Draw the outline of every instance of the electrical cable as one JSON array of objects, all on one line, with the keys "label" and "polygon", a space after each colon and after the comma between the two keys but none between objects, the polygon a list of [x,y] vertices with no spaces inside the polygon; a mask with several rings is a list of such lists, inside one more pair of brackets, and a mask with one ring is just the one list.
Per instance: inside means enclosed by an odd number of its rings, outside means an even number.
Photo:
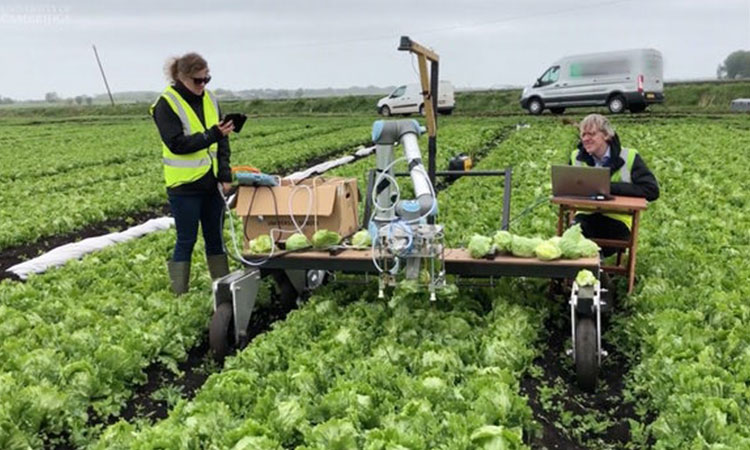
[{"label": "electrical cable", "polygon": [[[308,186],[304,185],[295,185],[290,194],[288,200],[288,207],[289,215],[294,226],[296,231],[301,234],[303,234],[302,230],[307,224],[311,211],[312,211],[313,195],[312,189]],[[293,213],[293,199],[296,194],[301,189],[305,189],[308,193],[308,203],[306,213],[303,220],[302,225],[299,225],[296,220]],[[317,216],[317,210],[315,215]]]},{"label": "electrical cable", "polygon": [[[312,187],[301,185],[296,185],[289,198],[289,215],[296,229],[288,230],[281,228],[270,228],[269,233],[272,243],[271,253],[262,259],[257,261],[252,261],[245,259],[239,249],[234,228],[233,218],[229,201],[221,189],[221,183],[216,185],[223,200],[226,211],[230,218],[230,233],[234,250],[237,255],[230,254],[222,238],[222,245],[225,252],[236,261],[253,266],[259,266],[265,263],[274,256],[276,248],[276,244],[281,235],[287,233],[292,234],[296,232],[303,234],[302,230],[306,225],[313,208],[313,202],[317,203],[317,185],[318,181],[324,179],[318,175],[312,179]],[[308,193],[308,206],[304,221],[301,226],[297,223],[292,210],[292,200],[299,188],[307,189]],[[260,188],[265,188],[269,189],[273,200],[275,217],[280,217],[277,198],[272,186],[262,185],[258,185],[253,192],[246,215],[249,216],[255,200],[256,195]],[[249,222],[246,222],[243,227],[243,232],[244,238],[248,241],[250,240],[247,230]],[[317,216],[317,209],[315,214],[313,214],[315,231],[318,231]],[[281,185],[281,178],[277,176],[278,180],[277,185]],[[222,216],[222,230],[224,221]]]},{"label": "electrical cable", "polygon": [[415,223],[427,218],[433,211],[437,200],[435,191],[429,179],[429,176],[423,166],[416,166],[413,170],[420,174],[420,171],[425,178],[430,191],[433,201],[432,207],[421,216],[414,219],[407,220],[403,219],[406,223]]},{"label": "electrical cable", "polygon": [[509,221],[508,227],[510,230],[510,225],[523,217],[537,207],[543,203],[547,202],[549,198],[548,194],[536,198],[532,204],[524,209],[520,214]]},{"label": "electrical cable", "polygon": [[[433,212],[436,199],[436,193],[427,173],[423,166],[418,166],[412,169],[424,176],[431,194],[433,201],[433,205],[429,210],[419,217],[408,220],[393,217],[388,225],[388,239],[390,242],[392,235],[392,228],[395,224],[400,223],[402,228],[407,232],[408,239],[406,249],[410,249],[413,243],[413,232],[406,224],[417,223],[424,219]],[[377,189],[373,189],[372,196],[372,201],[374,208],[370,221],[371,223],[377,212],[385,212],[394,210],[400,198],[400,187],[395,177],[387,173],[396,163],[408,158],[402,157],[393,161],[381,171],[374,181],[374,186],[378,186],[386,178],[396,189],[396,198],[390,207],[384,207],[377,203]],[[372,249],[371,253],[373,264],[380,274],[385,271],[377,262],[376,257],[376,249],[378,242],[377,235],[372,241]],[[399,256],[404,257],[406,253],[402,252],[395,258],[396,264],[389,272],[394,273],[398,270],[399,264]]]},{"label": "electrical cable", "polygon": [[[581,10],[589,11],[594,8],[599,8],[622,3],[632,3],[640,0],[611,0],[594,3],[583,3],[579,6],[549,10],[538,13],[520,14],[513,16],[484,21],[479,21],[465,24],[453,25],[443,27],[429,28],[413,31],[413,35],[423,36],[430,35],[439,35],[458,30],[467,30],[505,23],[509,23],[550,16],[563,15]],[[401,35],[384,35],[347,39],[338,39],[330,41],[312,41],[272,44],[264,44],[262,48],[258,46],[255,50],[261,50],[288,48],[310,48],[332,46],[348,46],[352,44],[358,44],[381,41],[390,41],[399,38]]]},{"label": "electrical cable", "polygon": [[414,53],[410,53],[411,55],[411,64],[414,74],[415,72],[416,77],[416,81],[419,86],[421,91],[421,78],[419,72],[416,68],[414,64],[414,63],[416,56]]},{"label": "electrical cable", "polygon": [[[306,226],[313,209],[313,202],[315,210],[313,214],[313,226],[314,232],[318,232],[318,207],[317,184],[318,180],[323,180],[323,177],[319,176],[315,176],[312,180],[312,187],[304,185],[298,185],[293,181],[291,181],[295,187],[290,194],[288,204],[289,215],[297,233],[304,234],[303,230]],[[306,214],[301,226],[298,224],[294,216],[292,207],[293,203],[293,198],[300,188],[307,190],[308,194],[308,204]],[[279,230],[283,232],[289,232],[289,230]]]},{"label": "electrical cable", "polygon": [[[228,250],[222,238],[222,245],[226,254],[234,260],[247,265],[256,267],[264,264],[274,256],[276,248],[276,239],[274,239],[274,232],[283,230],[276,228],[269,229],[269,236],[272,242],[271,248],[271,252],[266,256],[261,259],[254,261],[248,260],[244,258],[238,246],[233,217],[231,210],[232,209],[227,198],[222,191],[220,182],[217,187],[226,209],[226,213],[229,217],[230,229],[230,233],[234,255]],[[267,188],[271,193],[273,200],[276,217],[279,217],[278,210],[278,206],[276,196],[271,186],[256,186],[248,206],[247,216],[252,209],[256,194],[261,187]],[[247,228],[248,224],[247,221],[243,227],[243,234],[246,240],[248,240]],[[222,230],[224,221],[222,217]]]},{"label": "electrical cable", "polygon": [[[401,157],[394,160],[379,173],[375,179],[373,185],[375,188],[372,192],[372,202],[374,207],[382,212],[387,212],[393,210],[400,199],[400,189],[394,176],[391,175],[387,172],[398,162],[408,159],[405,157]],[[390,207],[383,207],[377,203],[377,197],[379,194],[377,191],[377,186],[382,182],[384,178],[388,178],[390,184],[394,186],[396,190],[396,198]]]}]

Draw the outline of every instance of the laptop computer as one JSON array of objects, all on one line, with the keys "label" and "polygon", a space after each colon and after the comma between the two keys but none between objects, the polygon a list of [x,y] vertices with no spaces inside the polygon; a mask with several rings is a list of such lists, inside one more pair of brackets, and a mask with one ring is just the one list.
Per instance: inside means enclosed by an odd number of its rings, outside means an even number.
[{"label": "laptop computer", "polygon": [[554,196],[570,196],[604,200],[612,198],[610,194],[610,169],[602,167],[574,166],[570,165],[553,165],[551,169],[552,179],[552,192]]}]

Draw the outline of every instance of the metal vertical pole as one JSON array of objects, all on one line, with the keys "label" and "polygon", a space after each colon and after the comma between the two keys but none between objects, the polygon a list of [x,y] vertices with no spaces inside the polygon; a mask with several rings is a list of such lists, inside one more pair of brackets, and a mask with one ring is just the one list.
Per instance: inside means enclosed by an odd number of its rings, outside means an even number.
[{"label": "metal vertical pole", "polygon": [[[433,187],[436,186],[436,174],[437,130],[438,122],[437,124],[438,89],[439,84],[438,69],[438,61],[431,61],[431,96],[434,131],[428,138],[428,171],[430,182]],[[435,216],[431,214],[428,218],[428,223],[432,225],[435,223]]]},{"label": "metal vertical pole", "polygon": [[512,171],[511,167],[506,167],[505,171],[504,180],[503,205],[502,217],[501,224],[501,229],[509,231],[510,216],[510,212],[511,190],[512,186],[511,181]]},{"label": "metal vertical pole", "polygon": [[374,184],[375,176],[376,169],[370,169],[367,176],[367,181],[365,202],[364,211],[361,228],[365,229],[369,229],[369,222],[372,211],[373,206],[372,201],[372,193],[374,188]]},{"label": "metal vertical pole", "polygon": [[433,186],[435,185],[436,167],[436,152],[437,146],[436,142],[437,136],[437,125],[438,87],[439,83],[438,70],[438,61],[431,61],[431,90],[432,111],[434,115],[434,123],[435,129],[432,135],[429,136],[428,145],[428,155],[429,159],[428,164],[428,169],[430,181]]},{"label": "metal vertical pole", "polygon": [[[424,102],[424,111],[426,115],[426,122],[428,134],[428,178],[433,187],[435,186],[436,170],[436,151],[437,120],[438,68],[439,56],[433,51],[413,41],[407,36],[402,36],[397,50],[413,52],[418,56],[419,70],[419,74]],[[430,78],[428,79],[427,61],[430,60]],[[434,216],[431,215],[428,219],[428,223],[434,224]]]},{"label": "metal vertical pole", "polygon": [[107,92],[111,102],[112,107],[113,106],[115,105],[106,77],[96,49],[95,45],[92,45],[99,68],[104,81]]}]

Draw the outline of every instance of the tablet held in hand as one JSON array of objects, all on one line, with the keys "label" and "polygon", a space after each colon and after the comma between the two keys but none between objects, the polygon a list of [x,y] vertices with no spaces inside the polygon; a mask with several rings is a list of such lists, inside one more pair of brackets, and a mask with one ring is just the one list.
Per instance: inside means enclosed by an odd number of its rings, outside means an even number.
[{"label": "tablet held in hand", "polygon": [[244,124],[247,119],[247,115],[242,113],[231,113],[226,115],[225,115],[221,122],[226,123],[231,121],[234,125],[234,132],[239,133],[241,130]]}]

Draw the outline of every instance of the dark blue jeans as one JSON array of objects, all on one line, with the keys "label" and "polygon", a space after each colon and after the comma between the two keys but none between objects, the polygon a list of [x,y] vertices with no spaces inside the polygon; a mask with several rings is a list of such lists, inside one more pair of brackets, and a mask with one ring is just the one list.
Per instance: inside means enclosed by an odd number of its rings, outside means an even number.
[{"label": "dark blue jeans", "polygon": [[206,255],[217,255],[224,254],[222,236],[224,203],[217,190],[210,193],[194,195],[182,195],[168,194],[170,207],[174,218],[177,234],[177,238],[172,261],[179,262],[190,261],[193,249],[197,239],[198,227],[200,222],[204,238]]}]

